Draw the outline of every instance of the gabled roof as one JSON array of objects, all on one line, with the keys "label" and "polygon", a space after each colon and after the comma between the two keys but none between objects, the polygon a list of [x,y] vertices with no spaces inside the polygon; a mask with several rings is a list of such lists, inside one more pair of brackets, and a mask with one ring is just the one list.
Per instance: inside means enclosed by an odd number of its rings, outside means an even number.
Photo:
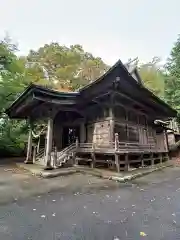
[{"label": "gabled roof", "polygon": [[[137,66],[135,65],[130,64],[130,62],[129,62],[125,64],[124,65],[120,59],[113,65],[113,66],[109,68],[107,72],[94,81],[90,83],[83,87],[79,90],[80,92],[83,91],[101,81],[115,69],[115,68],[120,67],[122,68],[133,77],[136,77],[134,78],[140,85],[142,82],[142,81],[137,69]],[[114,80],[113,78],[112,81]]]},{"label": "gabled roof", "polygon": [[120,59],[114,64],[114,65],[107,70],[107,72],[106,72],[101,76],[95,80],[96,81],[91,82],[85,86],[81,88],[80,88],[79,92],[81,92],[100,82],[107,76],[117,67],[121,64],[123,65],[123,64]]},{"label": "gabled roof", "polygon": [[[103,85],[103,80],[110,75],[114,71],[117,69],[119,69],[118,73],[123,72],[125,76],[127,82],[130,88],[130,86],[134,91],[137,90],[142,95],[141,93],[143,93],[146,99],[147,100],[146,103],[150,103],[151,102],[153,106],[158,106],[158,107],[160,110],[162,106],[162,110],[163,112],[163,108],[169,115],[169,117],[174,117],[177,115],[177,111],[172,108],[143,85],[141,78],[138,72],[137,67],[131,68],[132,69],[128,71],[128,69],[127,65],[125,66],[120,59],[106,72],[106,73],[96,80],[92,82],[84,87],[80,89],[80,93],[82,93],[91,89],[92,88],[96,89],[96,85],[101,84]],[[112,85],[112,82],[116,79],[111,78],[109,82],[109,85]],[[145,99],[142,99],[142,96],[138,96],[141,101],[144,101]],[[137,81],[133,76],[134,73],[137,79],[139,80]],[[134,94],[132,91],[131,94],[133,93]]]},{"label": "gabled roof", "polygon": [[79,93],[80,92],[60,92],[56,90],[51,89],[46,87],[34,84],[30,84],[16,99],[7,110],[4,112],[10,116],[12,114],[9,114],[21,104],[29,97],[31,98],[31,102],[36,99],[37,101],[38,97],[39,96],[43,96],[41,95],[48,97],[52,99],[60,99],[64,98],[68,99],[72,99],[74,100]]},{"label": "gabled roof", "polygon": [[[69,99],[73,99],[75,102],[78,96],[79,101],[84,95],[88,96],[90,92],[95,92],[96,96],[100,93],[96,89],[101,89],[102,91],[104,85],[106,85],[106,88],[111,87],[115,77],[122,77],[123,82],[125,83],[126,93],[131,95],[135,97],[135,91],[138,102],[144,101],[145,104],[150,105],[160,111],[164,112],[165,116],[172,117],[176,116],[177,112],[173,109],[167,104],[155,95],[149,90],[143,86],[142,82],[138,73],[137,67],[133,67],[125,66],[119,59],[106,73],[94,81],[82,88],[77,92],[61,92],[44,87],[32,84],[28,87],[25,90],[12,104],[6,111],[7,114],[10,115],[10,112],[23,102],[26,97],[35,93],[40,93],[52,98],[60,99],[65,98]],[[33,107],[35,105],[35,101],[34,103]]]},{"label": "gabled roof", "polygon": [[139,74],[138,69],[138,58],[134,58],[136,59],[131,60],[124,64],[124,65],[127,69],[128,71],[131,75],[139,84],[143,84],[143,82]]}]

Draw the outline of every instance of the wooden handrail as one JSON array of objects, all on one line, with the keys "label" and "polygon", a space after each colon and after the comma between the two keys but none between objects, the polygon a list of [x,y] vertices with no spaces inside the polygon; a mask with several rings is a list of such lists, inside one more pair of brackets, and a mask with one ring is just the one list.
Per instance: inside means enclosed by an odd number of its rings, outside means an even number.
[{"label": "wooden handrail", "polygon": [[36,152],[36,159],[39,158],[43,157],[45,149],[46,148],[41,148],[37,154]]},{"label": "wooden handrail", "polygon": [[[118,142],[118,149],[116,149],[117,152],[117,150],[121,151],[122,149],[133,150],[133,149],[136,150],[154,150],[155,152],[156,148],[155,145],[147,144],[134,143],[128,142]],[[113,147],[115,150],[115,142],[111,142],[107,143],[96,143],[94,146],[95,149],[104,148],[109,148],[109,149]],[[88,149],[92,148],[92,143],[80,143],[79,146],[81,148],[90,148]]]},{"label": "wooden handrail", "polygon": [[69,155],[70,155],[74,152],[76,151],[76,144],[74,143],[72,144],[61,151],[59,152],[57,152],[56,163],[57,166],[60,166],[68,160]]}]

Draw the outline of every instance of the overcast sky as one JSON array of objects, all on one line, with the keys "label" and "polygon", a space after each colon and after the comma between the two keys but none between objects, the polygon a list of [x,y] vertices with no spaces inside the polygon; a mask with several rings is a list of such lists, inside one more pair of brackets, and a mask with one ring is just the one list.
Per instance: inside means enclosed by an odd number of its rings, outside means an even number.
[{"label": "overcast sky", "polygon": [[15,42],[18,42],[21,55],[26,53],[31,49],[36,49],[41,46],[52,41],[57,41],[61,44],[69,45],[72,44],[81,44],[85,50],[91,52],[96,56],[100,56],[107,64],[112,64],[119,59],[123,61],[138,56],[141,61],[149,61],[154,56],[158,56],[165,60],[169,54],[170,50],[180,31],[180,0],[88,0],[0,0],[0,37],[4,36],[5,32],[8,32]]}]

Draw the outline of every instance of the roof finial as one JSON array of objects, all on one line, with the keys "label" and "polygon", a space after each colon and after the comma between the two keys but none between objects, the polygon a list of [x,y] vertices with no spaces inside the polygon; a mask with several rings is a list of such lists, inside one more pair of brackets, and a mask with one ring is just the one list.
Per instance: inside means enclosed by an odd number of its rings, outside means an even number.
[{"label": "roof finial", "polygon": [[136,67],[139,61],[138,57],[137,57],[133,59],[129,58],[131,59],[128,59],[128,61],[125,65],[128,67],[133,64],[135,66],[136,64]]}]

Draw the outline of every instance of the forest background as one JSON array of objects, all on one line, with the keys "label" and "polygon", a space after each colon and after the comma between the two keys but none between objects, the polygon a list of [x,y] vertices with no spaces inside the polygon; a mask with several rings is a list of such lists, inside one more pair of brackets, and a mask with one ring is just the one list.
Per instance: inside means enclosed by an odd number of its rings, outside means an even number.
[{"label": "forest background", "polygon": [[[30,83],[33,83],[61,91],[76,90],[92,81],[96,80],[100,76],[110,67],[99,57],[95,57],[92,53],[86,52],[81,45],[64,46],[56,42],[46,44],[35,51],[31,49],[26,56],[18,56],[18,46],[14,44],[10,37],[6,36],[4,39],[0,40],[0,156],[10,156],[23,154],[25,147],[25,142],[27,141],[28,127],[27,123],[24,121],[10,120],[4,111]],[[180,35],[173,46],[169,57],[167,60],[165,65],[161,65],[161,59],[156,56],[150,62],[139,64],[138,65],[139,72],[143,81],[144,85],[159,97],[178,111],[178,122],[180,118]]]}]

